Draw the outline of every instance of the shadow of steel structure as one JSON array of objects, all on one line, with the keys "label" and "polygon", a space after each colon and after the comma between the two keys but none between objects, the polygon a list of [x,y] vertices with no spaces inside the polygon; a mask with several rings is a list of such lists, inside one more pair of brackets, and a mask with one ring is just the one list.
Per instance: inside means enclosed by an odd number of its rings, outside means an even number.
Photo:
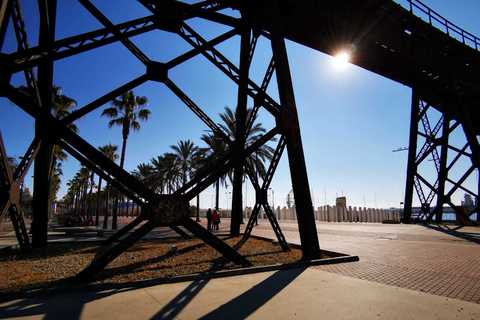
[{"label": "shadow of steel structure", "polygon": [[[306,259],[320,258],[320,254],[294,96],[285,44],[288,39],[330,55],[346,50],[352,52],[351,63],[412,88],[412,117],[404,221],[410,223],[414,187],[430,220],[437,212],[429,212],[429,203],[437,196],[437,209],[446,204],[454,206],[450,199],[452,191],[445,192],[446,182],[453,184],[455,190],[464,188],[462,184],[475,168],[479,168],[480,152],[477,136],[480,132],[479,90],[480,40],[446,20],[418,1],[406,0],[410,10],[404,8],[390,0],[355,1],[269,0],[246,1],[232,0],[202,1],[192,4],[169,0],[138,0],[139,4],[147,8],[151,15],[115,25],[88,0],[78,0],[104,27],[100,29],[59,40],[55,40],[56,0],[38,0],[40,21],[38,46],[30,48],[27,41],[19,0],[2,0],[0,8],[0,41],[2,45],[8,23],[12,21],[18,41],[18,51],[3,55],[0,70],[0,93],[36,119],[36,139],[42,142],[35,161],[34,203],[35,217],[33,244],[46,245],[48,170],[52,145],[57,144],[143,207],[141,216],[114,236],[116,240],[143,221],[148,221],[97,259],[77,277],[80,281],[88,278],[157,226],[183,227],[236,263],[249,266],[249,261],[188,217],[188,202],[228,171],[234,169],[233,208],[241,201],[241,183],[244,171],[256,182],[257,202],[255,208],[264,207],[282,247],[285,239],[264,196],[282,153],[286,147],[296,205],[303,254]],[[161,82],[183,101],[209,128],[229,145],[229,152],[173,193],[166,195],[157,194],[107,158],[66,126],[123,93],[148,81]],[[145,74],[102,96],[62,119],[51,116],[53,67],[56,61],[107,45],[119,41],[145,66]],[[200,54],[206,58],[238,86],[237,134],[232,141],[168,76],[169,70]],[[194,48],[167,62],[153,61],[128,39],[154,30],[172,31]],[[457,127],[462,127],[468,142],[465,148],[456,150],[459,157],[468,157],[473,165],[462,178],[453,182],[447,173],[452,164],[447,162],[448,136]],[[267,177],[261,187],[245,159],[276,135],[280,135],[279,143]],[[253,99],[255,113],[262,107],[275,118],[276,126],[251,145],[244,144],[252,124],[245,118],[248,97]],[[259,36],[271,41],[272,58],[261,87],[249,79],[249,68]],[[208,42],[188,24],[188,20],[197,17],[228,26],[232,29]],[[237,67],[214,47],[235,36],[240,36],[240,63]],[[438,182],[426,184],[419,171],[419,164],[433,153],[438,174]],[[10,84],[11,74],[24,71],[27,85],[32,93],[28,98]],[[443,121],[431,130],[425,110],[431,107],[443,114]],[[275,71],[280,103],[276,101],[265,92]],[[233,213],[231,236],[238,236],[241,216]],[[429,144],[416,155],[418,137],[424,137]],[[433,191],[433,196],[423,197],[422,183]],[[222,9],[236,9],[241,15],[228,15]],[[429,17],[424,21],[414,14],[419,10]],[[425,133],[418,130],[420,121],[425,127]],[[464,218],[468,220],[470,213],[465,213]],[[442,137],[436,137],[442,128]]]}]

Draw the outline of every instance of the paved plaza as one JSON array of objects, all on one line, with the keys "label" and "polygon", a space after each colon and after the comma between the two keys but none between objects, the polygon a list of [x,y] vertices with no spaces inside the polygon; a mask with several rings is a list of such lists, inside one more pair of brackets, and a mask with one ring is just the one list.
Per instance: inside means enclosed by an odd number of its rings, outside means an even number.
[{"label": "paved plaza", "polygon": [[[72,315],[71,319],[121,319],[129,317],[144,319],[178,319],[267,318],[299,319],[320,318],[324,315],[334,319],[370,319],[374,317],[392,319],[480,319],[480,228],[449,225],[432,226],[410,225],[387,225],[376,223],[323,223],[317,223],[320,245],[322,249],[360,256],[360,261],[354,262],[240,276],[156,286],[139,289],[130,288],[110,291],[16,300],[0,304],[0,318],[23,318],[34,319],[51,318],[60,319],[67,313]],[[288,242],[300,244],[296,221],[283,221],[279,222]],[[259,220],[259,225],[254,228],[253,235],[273,239],[274,234],[267,220]],[[93,240],[99,238],[82,236],[67,237],[52,233],[50,241]],[[152,237],[176,236],[167,228],[157,228],[147,236]],[[14,235],[6,229],[0,236],[0,245],[15,243]],[[229,220],[223,218],[218,234],[229,233]],[[133,219],[123,217],[119,219],[119,225],[125,225]],[[47,311],[55,305],[55,312]],[[201,224],[205,225],[207,221],[203,218]]]},{"label": "paved plaza", "polygon": [[[476,303],[480,303],[480,228],[452,226],[389,225],[377,224],[317,223],[321,248],[328,250],[359,256],[360,261],[346,264],[326,265],[312,268],[346,276],[429,293]],[[287,240],[292,243],[299,243],[299,236],[294,222],[282,222],[281,226],[285,233]],[[274,236],[269,226],[263,224],[254,230],[254,234],[272,238]]]}]

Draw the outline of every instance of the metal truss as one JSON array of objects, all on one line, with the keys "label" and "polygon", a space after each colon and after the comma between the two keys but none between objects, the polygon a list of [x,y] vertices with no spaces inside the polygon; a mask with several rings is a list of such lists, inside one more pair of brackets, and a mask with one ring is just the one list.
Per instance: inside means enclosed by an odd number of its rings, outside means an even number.
[{"label": "metal truss", "polygon": [[3,220],[4,216],[9,213],[14,229],[20,248],[22,252],[30,252],[30,243],[20,205],[21,193],[22,192],[21,187],[26,174],[35,157],[40,145],[39,140],[34,140],[28,149],[12,176],[11,169],[5,149],[1,132],[0,133],[0,218],[0,225]]},{"label": "metal truss", "polygon": [[[153,15],[115,25],[88,0],[78,0],[105,28],[59,40],[55,39],[56,0],[39,0],[40,27],[38,47],[29,47],[18,0],[6,0],[1,3],[0,39],[2,44],[10,15],[14,24],[19,46],[16,52],[2,56],[4,62],[0,66],[1,93],[36,120],[35,153],[31,153],[30,162],[20,164],[24,174],[36,153],[34,211],[36,221],[33,236],[38,238],[39,245],[46,244],[46,213],[49,181],[48,170],[53,145],[59,145],[75,158],[142,207],[142,215],[103,243],[114,247],[109,248],[76,277],[76,281],[85,281],[138,241],[155,227],[167,226],[186,237],[185,229],[204,241],[236,264],[247,266],[251,263],[232,248],[189,218],[188,202],[233,168],[235,174],[234,191],[234,202],[241,201],[238,192],[245,169],[257,192],[256,213],[262,205],[284,251],[289,249],[275,216],[268,204],[266,194],[284,149],[288,151],[293,187],[297,201],[298,220],[304,259],[320,258],[320,251],[306,172],[301,139],[283,32],[275,0],[270,3],[272,9],[269,19],[274,27],[268,33],[252,25],[250,18],[255,9],[253,5],[247,5],[240,10],[241,18],[230,17],[218,11],[231,6],[227,1],[205,1],[190,5],[175,0],[170,2],[139,0]],[[68,128],[69,124],[107,103],[123,93],[148,81],[163,83],[196,115],[229,146],[228,150],[211,165],[201,170],[191,180],[171,194],[157,194],[106,157],[94,147]],[[51,113],[52,99],[53,68],[54,62],[119,41],[147,68],[144,74],[107,93],[61,119],[54,118]],[[198,55],[202,55],[238,86],[238,131],[236,137],[229,137],[187,94],[168,77],[169,70]],[[153,61],[130,41],[131,37],[156,29],[175,33],[192,46],[191,50],[167,62]],[[249,78],[249,69],[260,35],[271,41],[273,56],[260,87]],[[248,158],[279,133],[280,140],[264,181],[261,187]],[[209,41],[202,37],[185,22],[194,16],[230,26],[231,30]],[[278,125],[250,145],[245,144],[256,115],[262,106],[274,117]],[[241,36],[240,66],[236,66],[214,47],[235,36]],[[33,94],[27,96],[9,83],[11,74],[21,71],[25,73],[27,85]],[[265,92],[275,71],[277,77],[280,102],[276,101]],[[254,100],[253,116],[246,120],[246,111],[248,96]],[[248,238],[253,226],[249,221],[244,239]],[[115,242],[136,227],[123,241]],[[16,182],[6,179],[5,186]],[[32,69],[37,68],[37,78]]]},{"label": "metal truss", "polygon": [[256,202],[253,209],[246,227],[244,233],[242,240],[235,247],[239,247],[247,241],[257,221],[260,207],[263,207],[278,240],[283,250],[288,252],[289,247],[279,225],[274,213],[272,211],[268,202],[268,198],[267,193],[272,180],[273,176],[286,145],[286,141],[284,136],[281,136],[261,188],[260,186],[257,175],[251,163],[249,163],[249,159],[245,159],[245,166],[247,174],[256,192]]},{"label": "metal truss", "polygon": [[[412,112],[407,180],[404,218],[407,223],[412,220],[425,223],[432,222],[434,216],[437,223],[442,222],[443,206],[447,205],[453,208],[463,222],[470,221],[470,216],[478,211],[477,207],[469,212],[465,212],[457,205],[452,202],[451,197],[458,189],[462,190],[478,199],[479,191],[473,191],[462,185],[478,166],[474,160],[475,146],[478,142],[474,133],[471,138],[466,134],[466,143],[461,149],[449,144],[449,136],[458,128],[462,127],[465,133],[469,132],[465,127],[465,116],[460,115],[453,119],[451,114],[442,113],[433,130],[428,115],[428,110],[434,107],[420,99],[415,89],[412,96]],[[453,180],[450,176],[450,172],[462,157],[470,159],[471,165],[458,180]],[[419,168],[426,161],[432,161],[436,174],[435,180],[433,183],[423,175]],[[421,210],[418,214],[412,215],[413,190],[415,190],[421,205]],[[424,139],[423,145],[418,148],[416,143],[420,139]],[[457,103],[462,105],[463,103],[457,94]],[[432,209],[432,202],[436,198],[436,206]],[[448,190],[446,187],[447,182],[452,186]],[[421,122],[423,130],[418,130]],[[461,105],[460,110],[465,108]]]}]

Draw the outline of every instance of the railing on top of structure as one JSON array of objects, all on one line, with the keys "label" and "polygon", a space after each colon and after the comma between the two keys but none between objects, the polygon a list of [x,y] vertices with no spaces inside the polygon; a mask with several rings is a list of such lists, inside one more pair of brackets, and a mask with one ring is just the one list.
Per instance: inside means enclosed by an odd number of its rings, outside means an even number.
[{"label": "railing on top of structure", "polygon": [[[422,19],[426,18],[430,25],[434,26],[443,31],[448,35],[479,51],[480,51],[480,38],[479,38],[449,21],[439,14],[427,6],[419,0],[406,0],[409,4],[410,12],[414,14]],[[419,16],[418,12],[424,13]],[[425,18],[423,14],[427,16]]]}]

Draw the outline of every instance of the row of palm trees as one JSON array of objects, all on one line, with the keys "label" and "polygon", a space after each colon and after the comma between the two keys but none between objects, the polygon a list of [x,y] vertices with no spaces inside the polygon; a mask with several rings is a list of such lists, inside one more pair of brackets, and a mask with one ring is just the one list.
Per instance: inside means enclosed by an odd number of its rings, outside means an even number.
[{"label": "row of palm trees", "polygon": [[[68,190],[64,198],[64,201],[67,208],[67,211],[81,215],[87,219],[94,220],[93,213],[95,211],[95,225],[99,226],[99,217],[102,211],[104,212],[104,218],[103,227],[107,229],[109,213],[109,208],[111,204],[110,193],[111,188],[109,182],[102,191],[102,183],[103,179],[99,177],[97,186],[94,181],[94,173],[85,167],[83,165],[71,180],[67,181]],[[117,153],[118,146],[110,144],[99,147],[99,150],[108,158],[112,161],[118,160],[119,156]],[[93,188],[97,188],[97,192],[93,193],[92,194]],[[87,193],[88,188],[90,191]]]},{"label": "row of palm trees", "polygon": [[[150,188],[158,193],[165,194],[173,192],[186,183],[204,166],[210,164],[228,152],[228,146],[216,133],[202,134],[201,139],[207,147],[196,146],[191,140],[182,141],[170,146],[171,151],[159,156],[151,158],[150,162],[139,164],[132,174]],[[106,228],[108,219],[109,207],[113,205],[112,218],[112,228],[117,229],[117,213],[120,194],[114,189],[115,196],[112,203],[110,197],[110,188],[109,183],[103,191],[101,185],[102,179],[95,185],[92,172],[85,168],[81,168],[75,177],[67,184],[69,188],[65,200],[70,209],[74,208],[88,218],[93,219],[92,213],[95,201],[95,224],[99,225],[99,216],[101,208],[104,208],[104,227]],[[112,101],[112,106],[102,111],[102,116],[106,116],[111,119],[108,124],[109,128],[116,126],[121,126],[123,140],[120,158],[120,168],[124,165],[127,142],[131,130],[140,131],[140,125],[137,119],[145,121],[150,118],[151,112],[145,108],[148,104],[148,98],[136,96],[132,91],[128,91]],[[271,160],[274,149],[265,144],[246,160],[262,179],[266,171],[264,163]],[[233,142],[236,135],[236,113],[226,106],[224,112],[219,114],[223,122],[219,126]],[[247,109],[247,120],[254,116],[253,126],[246,139],[246,146],[250,145],[260,138],[266,132],[260,123],[255,123],[256,117],[251,109]],[[110,144],[99,148],[103,154],[113,161],[118,159],[117,151],[118,147]],[[220,185],[226,185],[228,180],[233,181],[233,174],[230,172],[223,176],[215,183],[216,191],[216,207],[219,207],[219,191]],[[98,190],[95,194],[91,194],[94,187]],[[197,219],[199,199],[197,196]]]},{"label": "row of palm trees", "polygon": [[[62,163],[68,159],[68,155],[58,145],[54,145],[50,161],[49,178],[50,183],[49,198],[48,200],[49,204],[50,216],[52,213],[53,203],[55,200],[61,184],[61,177],[63,174],[62,167]],[[62,93],[62,88],[53,84],[51,89],[52,95],[52,115],[57,118],[61,119],[69,115],[78,103],[73,99],[63,94]],[[18,87],[18,90],[27,96],[36,99],[36,93],[32,91],[32,89],[22,85]],[[69,129],[77,133],[79,132],[78,125],[71,123],[67,125]]]}]

